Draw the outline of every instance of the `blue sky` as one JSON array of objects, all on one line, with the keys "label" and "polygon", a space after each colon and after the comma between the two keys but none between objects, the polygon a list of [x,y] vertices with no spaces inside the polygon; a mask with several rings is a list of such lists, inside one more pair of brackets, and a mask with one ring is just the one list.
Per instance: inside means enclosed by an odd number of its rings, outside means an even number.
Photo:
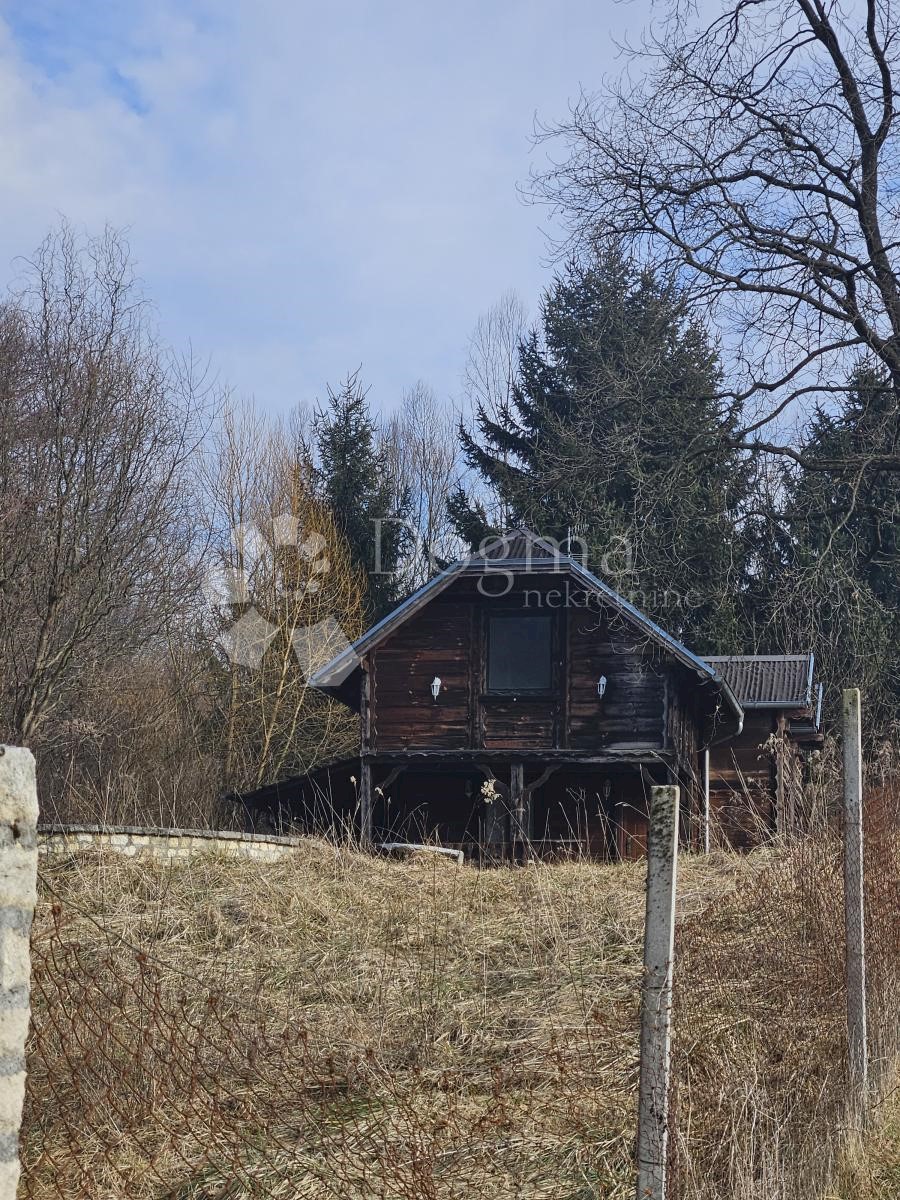
[{"label": "blue sky", "polygon": [[107,223],[127,228],[139,274],[155,304],[164,339],[210,360],[220,379],[274,412],[315,397],[360,363],[374,404],[389,411],[407,386],[422,378],[444,396],[458,397],[467,339],[479,314],[511,288],[532,308],[547,279],[546,212],[523,203],[516,192],[539,153],[530,144],[535,115],[549,121],[564,114],[582,84],[590,91],[621,67],[614,40],[640,33],[650,2],[491,0],[448,4],[223,0],[0,0],[0,273],[12,279],[15,256],[30,253],[60,215],[93,232]]}]

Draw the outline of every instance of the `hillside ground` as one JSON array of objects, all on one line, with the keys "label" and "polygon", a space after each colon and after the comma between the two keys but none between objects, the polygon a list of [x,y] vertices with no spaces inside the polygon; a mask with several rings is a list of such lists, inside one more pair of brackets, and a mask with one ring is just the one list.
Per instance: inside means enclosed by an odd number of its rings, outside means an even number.
[{"label": "hillside ground", "polygon": [[[43,866],[33,941],[33,1030],[29,1047],[23,1197],[107,1200],[288,1200],[329,1197],[435,1200],[459,1197],[613,1200],[632,1197],[645,870],[643,864],[575,863],[480,871],[432,856],[396,863],[310,839],[291,857],[271,866],[207,856],[165,867],[93,851]],[[834,878],[821,881],[820,858],[771,849],[748,855],[681,856],[679,882],[681,1008],[676,1010],[677,1134],[687,1197],[770,1195],[764,1172],[788,1179],[788,1158],[805,1178],[814,1160],[826,1165],[836,1143],[827,1135],[840,1097],[840,996],[834,991]],[[824,1018],[798,1019],[817,980]],[[891,1178],[892,1132],[883,1138],[884,1178]],[[869,1200],[858,1189],[840,1199]]]}]

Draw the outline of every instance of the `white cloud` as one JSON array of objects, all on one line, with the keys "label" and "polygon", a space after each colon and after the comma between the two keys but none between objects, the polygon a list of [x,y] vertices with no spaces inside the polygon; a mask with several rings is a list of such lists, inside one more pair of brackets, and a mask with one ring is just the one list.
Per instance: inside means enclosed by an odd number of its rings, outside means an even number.
[{"label": "white cloud", "polygon": [[189,340],[236,388],[275,408],[315,395],[361,361],[375,401],[390,407],[406,384],[421,376],[445,392],[455,390],[467,336],[478,314],[512,285],[532,303],[543,280],[540,212],[522,206],[514,188],[528,175],[531,117],[560,115],[581,81],[593,86],[614,63],[609,31],[627,15],[634,26],[645,9],[580,0],[427,6],[407,0],[389,4],[259,2],[138,2],[125,6],[45,0],[29,11],[29,25],[0,17],[0,266],[33,249],[59,213],[94,230],[106,221],[128,227],[140,274],[159,309],[164,335],[181,346]]}]

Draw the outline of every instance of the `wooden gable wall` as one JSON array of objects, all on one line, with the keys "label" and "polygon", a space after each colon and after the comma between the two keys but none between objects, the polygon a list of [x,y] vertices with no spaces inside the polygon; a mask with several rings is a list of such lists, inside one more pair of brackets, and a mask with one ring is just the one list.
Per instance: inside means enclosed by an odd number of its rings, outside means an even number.
[{"label": "wooden gable wall", "polygon": [[[517,576],[511,589],[495,597],[482,595],[471,578],[456,582],[410,618],[368,656],[369,690],[369,750],[374,753],[422,750],[569,750],[585,752],[622,749],[664,749],[671,736],[670,721],[681,686],[697,686],[685,682],[685,671],[672,665],[641,631],[607,608],[566,603],[564,576]],[[550,614],[552,621],[552,685],[548,694],[491,695],[486,688],[487,621],[492,614]],[[431,683],[436,675],[442,682],[437,703],[431,697]],[[596,687],[602,675],[608,680],[606,697],[599,698]]]}]

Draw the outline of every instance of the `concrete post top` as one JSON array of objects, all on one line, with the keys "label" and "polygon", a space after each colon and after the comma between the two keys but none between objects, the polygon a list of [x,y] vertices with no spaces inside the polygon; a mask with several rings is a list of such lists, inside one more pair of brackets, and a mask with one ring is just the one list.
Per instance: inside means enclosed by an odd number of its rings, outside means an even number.
[{"label": "concrete post top", "polygon": [[861,706],[861,693],[859,688],[849,688],[843,690],[842,696],[843,710],[844,714],[848,715],[852,712],[858,711]]},{"label": "concrete post top", "polygon": [[10,825],[17,823],[34,827],[38,819],[38,805],[36,793],[36,778],[35,761],[31,751],[26,748],[0,745],[0,823]]}]

